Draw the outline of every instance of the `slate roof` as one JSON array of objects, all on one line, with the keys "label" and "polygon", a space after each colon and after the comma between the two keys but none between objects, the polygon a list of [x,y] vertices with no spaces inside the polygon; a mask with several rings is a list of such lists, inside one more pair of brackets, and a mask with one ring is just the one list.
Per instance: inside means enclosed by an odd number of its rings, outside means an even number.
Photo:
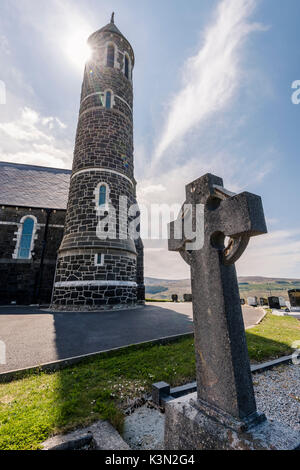
[{"label": "slate roof", "polygon": [[116,26],[114,23],[110,22],[105,26],[101,28],[98,32],[98,33],[103,32],[109,32],[118,34],[122,36],[124,35],[120,32],[120,31]]},{"label": "slate roof", "polygon": [[[127,41],[128,44],[131,48],[132,50],[132,47],[129,41],[128,40],[121,32],[113,22],[108,23],[108,24],[92,34],[88,39],[88,43],[92,44],[95,41],[97,41],[98,36],[105,32],[107,32],[117,34]],[[133,49],[132,52],[134,54]]]},{"label": "slate roof", "polygon": [[108,23],[108,24],[95,32],[88,38],[88,43],[91,43],[95,40],[97,40],[97,37],[103,33],[106,32],[117,34],[126,39],[120,31],[115,25],[114,23]]},{"label": "slate roof", "polygon": [[4,162],[0,162],[0,205],[22,206],[36,208],[66,209],[67,205],[70,180],[71,170],[44,167],[13,163]]}]

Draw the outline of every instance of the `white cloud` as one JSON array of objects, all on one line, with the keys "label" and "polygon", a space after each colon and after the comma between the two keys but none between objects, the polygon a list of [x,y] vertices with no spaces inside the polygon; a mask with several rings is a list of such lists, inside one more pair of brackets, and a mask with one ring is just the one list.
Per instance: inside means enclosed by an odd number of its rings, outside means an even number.
[{"label": "white cloud", "polygon": [[178,279],[186,279],[190,277],[190,269],[177,252],[168,252],[167,241],[156,241],[146,240],[144,241],[145,251],[144,253],[145,257],[145,276],[150,277],[175,280]]},{"label": "white cloud", "polygon": [[237,264],[238,275],[247,276],[251,275],[255,276],[259,275],[269,277],[292,277],[299,278],[300,266],[300,230],[277,230],[263,236],[254,237],[251,241],[244,255]]},{"label": "white cloud", "polygon": [[[300,266],[300,230],[277,230],[265,235],[254,237],[251,239],[248,247],[236,265],[238,276],[256,276],[286,278],[299,278]],[[182,259],[178,253],[168,252],[167,241],[158,241],[155,243],[151,241],[145,241],[145,275],[148,277],[153,277],[169,279],[185,279],[190,277],[189,267]]]},{"label": "white cloud", "polygon": [[7,37],[4,35],[0,35],[0,51],[4,53],[7,56],[11,54],[9,43]]},{"label": "white cloud", "polygon": [[18,116],[13,120],[0,123],[0,159],[6,161],[65,168],[70,168],[72,160],[72,143],[62,138],[61,133],[66,129],[66,125],[57,118],[53,117],[42,116],[36,111],[28,107],[23,107],[18,112]]},{"label": "white cloud", "polygon": [[215,20],[206,31],[203,45],[196,56],[189,58],[184,65],[184,82],[182,88],[171,101],[164,131],[154,153],[154,165],[169,146],[186,135],[191,130],[228,106],[241,82],[241,59],[244,41],[251,32],[264,29],[260,24],[248,22],[249,18],[256,4],[256,0],[222,0],[218,6]]}]

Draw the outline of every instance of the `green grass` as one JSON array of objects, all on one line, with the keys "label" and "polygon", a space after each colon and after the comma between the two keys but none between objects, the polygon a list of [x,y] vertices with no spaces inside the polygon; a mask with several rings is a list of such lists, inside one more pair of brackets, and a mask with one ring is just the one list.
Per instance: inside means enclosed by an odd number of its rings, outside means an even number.
[{"label": "green grass", "polygon": [[[7,384],[0,384],[0,449],[37,449],[41,443],[51,435],[86,425],[98,419],[108,419],[121,433],[124,420],[124,411],[133,398],[141,397],[145,392],[150,392],[152,383],[163,380],[174,386],[195,380],[195,367],[193,339],[188,338],[168,345],[152,345],[131,347],[124,351],[89,359],[78,365],[53,373],[32,373],[23,378]],[[268,315],[262,324],[247,332],[250,357],[257,361],[290,353],[292,342],[300,339],[300,325],[297,320],[285,317],[275,317]]]},{"label": "green grass", "polygon": [[257,326],[248,330],[246,334],[247,336],[249,355],[251,360],[259,362],[268,359],[276,358],[282,356],[287,355],[292,353],[291,345],[295,341],[300,339],[300,322],[292,317],[279,317],[268,314],[262,322]]}]

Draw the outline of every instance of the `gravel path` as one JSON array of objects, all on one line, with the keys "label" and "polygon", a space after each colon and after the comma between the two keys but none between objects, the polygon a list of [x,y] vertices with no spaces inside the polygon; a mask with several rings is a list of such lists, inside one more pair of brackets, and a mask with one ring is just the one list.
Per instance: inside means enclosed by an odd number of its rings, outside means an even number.
[{"label": "gravel path", "polygon": [[266,414],[269,419],[282,422],[296,430],[300,430],[300,365],[285,365],[263,373],[253,375],[253,379],[258,409]]},{"label": "gravel path", "polygon": [[[258,410],[265,413],[267,417],[270,421],[278,421],[284,423],[294,429],[300,431],[300,365],[294,365],[290,365],[280,366],[275,369],[259,374],[253,374],[253,380],[257,403]],[[125,422],[124,439],[132,449],[145,450],[158,450],[163,449],[164,415],[157,410],[144,406],[139,408],[131,415],[126,418]]]}]

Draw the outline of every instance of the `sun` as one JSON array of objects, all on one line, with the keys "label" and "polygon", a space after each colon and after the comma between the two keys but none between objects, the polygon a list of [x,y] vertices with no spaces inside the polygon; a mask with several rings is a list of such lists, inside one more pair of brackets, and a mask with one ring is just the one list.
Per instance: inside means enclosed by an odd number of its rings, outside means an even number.
[{"label": "sun", "polygon": [[87,61],[91,59],[92,53],[91,49],[87,43],[87,40],[90,34],[90,30],[88,31],[83,31],[77,32],[65,39],[64,46],[64,51],[66,55],[70,61],[75,66],[82,69]]}]

